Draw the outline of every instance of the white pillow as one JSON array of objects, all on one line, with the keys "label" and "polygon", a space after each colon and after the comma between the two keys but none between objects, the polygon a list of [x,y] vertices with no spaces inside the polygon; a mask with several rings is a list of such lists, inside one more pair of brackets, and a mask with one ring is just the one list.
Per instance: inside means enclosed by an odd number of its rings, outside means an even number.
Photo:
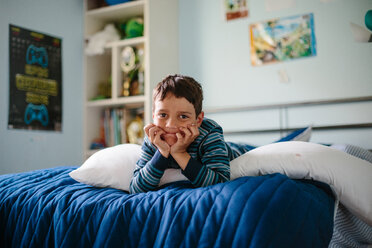
[{"label": "white pillow", "polygon": [[[79,182],[98,187],[109,187],[127,191],[129,191],[130,182],[137,162],[140,157],[141,151],[141,146],[136,144],[123,144],[112,147],[103,149],[95,153],[85,161],[81,167],[69,173],[72,178]],[[167,169],[160,181],[160,185],[176,181],[188,180],[180,171],[179,169]]]},{"label": "white pillow", "polygon": [[279,173],[284,174],[294,179],[312,179],[326,183],[332,186],[339,200],[354,214],[364,220],[370,225],[372,225],[372,164],[366,161],[343,152],[326,146],[313,143],[298,141],[289,141],[285,142],[275,143],[256,148],[233,160],[230,165],[231,169],[231,179],[244,176],[256,176],[275,173]]},{"label": "white pillow", "polygon": [[128,191],[130,182],[138,159],[139,159],[141,152],[141,146],[136,144],[123,144],[112,147],[103,149],[95,153],[84,162],[81,167],[69,173],[70,176],[77,181],[83,183],[98,187],[111,187]]}]

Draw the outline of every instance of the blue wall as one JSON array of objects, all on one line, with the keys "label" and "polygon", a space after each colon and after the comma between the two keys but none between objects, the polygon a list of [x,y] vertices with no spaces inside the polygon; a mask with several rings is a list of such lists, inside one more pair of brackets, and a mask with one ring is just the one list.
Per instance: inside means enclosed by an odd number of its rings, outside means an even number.
[{"label": "blue wall", "polygon": [[[82,161],[82,108],[83,104],[82,89],[82,68],[83,24],[83,1],[73,0],[60,1],[56,0],[0,0],[0,30],[1,34],[0,43],[0,174],[17,172],[64,165],[79,165]],[[22,27],[62,38],[62,102],[63,106],[62,113],[62,132],[11,130],[7,129],[9,98],[9,72],[8,33],[9,23]]]},{"label": "blue wall", "polygon": [[[248,18],[226,22],[223,16],[222,1],[210,0],[180,0],[179,8],[180,16],[179,22],[180,28],[180,69],[181,73],[193,76],[202,83],[205,95],[204,105],[206,109],[216,107],[258,105],[274,104],[315,100],[323,100],[372,95],[372,43],[360,43],[354,42],[350,27],[350,22],[364,26],[365,13],[372,8],[372,0],[335,0],[324,3],[319,0],[296,0],[294,7],[272,12],[266,11],[264,0],[248,0],[250,13]],[[250,61],[250,45],[249,24],[276,18],[303,14],[314,13],[317,56],[279,63],[253,67]],[[309,118],[298,122],[289,125],[322,125],[337,124],[337,120],[324,121],[327,117],[340,115],[344,118],[343,122],[372,122],[372,103],[366,107],[356,106],[352,109],[341,107],[336,110],[332,109],[328,112],[309,114],[301,111],[294,119]],[[230,114],[221,116],[213,115],[215,119],[219,121],[225,130],[232,130],[264,128],[278,128],[279,117],[277,113],[251,115],[245,118],[240,113],[235,115]],[[320,142],[349,142],[372,149],[372,129],[367,132],[346,133],[332,133],[332,137],[326,137],[324,131],[318,138],[315,134],[313,141]],[[260,142],[262,144],[277,139],[271,134],[264,141],[251,137],[244,141]],[[289,78],[289,83],[280,82],[279,75],[280,70],[286,72]]]},{"label": "blue wall", "polygon": [[[372,7],[372,0],[335,0],[325,4],[318,0],[297,0],[294,8],[273,12],[266,12],[263,0],[249,0],[250,10],[250,18],[228,22],[223,19],[221,0],[179,0],[180,72],[193,76],[202,83],[205,91],[205,107],[249,105],[362,96],[372,95],[372,43],[355,43],[351,37],[350,22],[363,25],[365,12]],[[83,68],[82,64],[83,40],[83,0],[67,0],[63,1],[51,0],[0,0],[0,30],[2,34],[0,41],[0,174],[17,172],[64,165],[79,165],[82,161],[82,150]],[[61,133],[36,131],[7,130],[9,97],[8,58],[8,27],[9,23],[62,38],[63,102],[63,124]],[[314,13],[317,48],[317,56],[283,63],[254,67],[250,64],[249,37],[248,29],[250,23],[274,18],[300,14]],[[241,116],[224,115],[228,120],[218,117],[226,130],[243,127],[250,123],[257,127],[271,128],[277,121],[263,114],[243,120]],[[332,138],[343,137],[346,141],[372,148],[371,132],[366,133],[334,133]],[[349,117],[354,120],[359,116],[372,116],[372,107],[358,106],[357,109],[366,109],[360,113],[347,107],[346,111],[332,109],[332,113]],[[290,83],[281,83],[277,73],[282,69],[289,75]],[[323,117],[328,116],[329,112],[324,112]],[[271,134],[267,142],[274,139]],[[255,141],[250,136],[247,141]],[[257,141],[263,142],[261,136]]]}]

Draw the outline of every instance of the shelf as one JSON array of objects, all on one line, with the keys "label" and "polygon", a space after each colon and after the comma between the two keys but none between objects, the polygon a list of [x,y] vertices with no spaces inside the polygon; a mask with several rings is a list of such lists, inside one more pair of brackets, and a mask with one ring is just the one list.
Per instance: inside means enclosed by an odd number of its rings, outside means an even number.
[{"label": "shelf", "polygon": [[135,38],[125,39],[117,41],[111,42],[110,42],[107,44],[106,44],[105,48],[122,47],[127,46],[135,46],[141,44],[143,44],[145,41],[145,37],[137,37]]},{"label": "shelf", "polygon": [[113,107],[123,105],[132,105],[134,106],[139,105],[143,105],[145,100],[146,100],[145,96],[141,95],[139,96],[119,97],[120,98],[112,99],[105,99],[101,100],[89,101],[86,103],[87,107]]},{"label": "shelf", "polygon": [[138,1],[133,1],[115,5],[96,9],[93,9],[86,12],[86,17],[88,17],[103,21],[107,21],[118,20],[126,16],[143,16],[144,14],[144,0],[136,0]]},{"label": "shelf", "polygon": [[[151,103],[152,89],[158,81],[170,72],[178,72],[178,11],[178,1],[170,0],[137,0],[106,7],[100,7],[102,0],[84,0],[85,5],[84,22],[84,37],[88,39],[104,29],[107,24],[118,24],[127,21],[132,18],[141,17],[144,22],[144,33],[142,37],[126,39],[110,42],[105,45],[104,54],[96,56],[84,56],[84,133],[83,141],[84,159],[98,151],[90,149],[92,142],[103,138],[102,131],[105,127],[102,123],[102,117],[109,111],[113,113],[119,113],[119,121],[123,114],[128,114],[128,118],[138,111],[143,112],[144,124],[150,123],[152,114]],[[123,48],[129,46],[144,50],[144,56],[143,65],[144,71],[141,88],[142,95],[122,97],[124,79],[128,76],[123,72],[120,65]],[[111,80],[111,94],[103,91],[101,83],[106,83]],[[108,98],[100,100],[90,100],[99,95],[112,95]],[[108,145],[112,145],[110,136]],[[122,122],[124,129],[127,123]],[[108,114],[105,118],[111,118]]]}]

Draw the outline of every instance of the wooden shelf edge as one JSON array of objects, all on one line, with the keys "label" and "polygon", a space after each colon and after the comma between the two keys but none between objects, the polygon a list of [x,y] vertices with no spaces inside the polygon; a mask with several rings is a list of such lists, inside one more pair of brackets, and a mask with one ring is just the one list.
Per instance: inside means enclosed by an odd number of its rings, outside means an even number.
[{"label": "wooden shelf edge", "polygon": [[91,101],[87,101],[86,104],[87,107],[108,107],[122,105],[129,105],[144,104],[144,103],[146,99],[144,95],[141,95],[139,96],[119,97],[115,99],[107,99]]},{"label": "wooden shelf edge", "polygon": [[110,42],[105,45],[105,48],[121,47],[128,46],[132,46],[141,44],[145,43],[145,38],[146,37],[142,36],[140,37],[125,39],[117,41]]}]

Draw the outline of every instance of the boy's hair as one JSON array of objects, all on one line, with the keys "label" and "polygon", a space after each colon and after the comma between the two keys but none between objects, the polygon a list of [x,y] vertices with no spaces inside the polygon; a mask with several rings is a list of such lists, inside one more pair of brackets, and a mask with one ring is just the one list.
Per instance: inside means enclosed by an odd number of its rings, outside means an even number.
[{"label": "boy's hair", "polygon": [[[153,91],[153,103],[157,100],[163,101],[168,93],[172,93],[177,99],[183,97],[187,99],[194,106],[197,117],[201,113],[202,109],[203,93],[202,87],[196,80],[191,77],[176,74],[174,75],[170,75],[165,78],[159,83],[157,85]],[[153,109],[154,111],[154,104]]]}]

